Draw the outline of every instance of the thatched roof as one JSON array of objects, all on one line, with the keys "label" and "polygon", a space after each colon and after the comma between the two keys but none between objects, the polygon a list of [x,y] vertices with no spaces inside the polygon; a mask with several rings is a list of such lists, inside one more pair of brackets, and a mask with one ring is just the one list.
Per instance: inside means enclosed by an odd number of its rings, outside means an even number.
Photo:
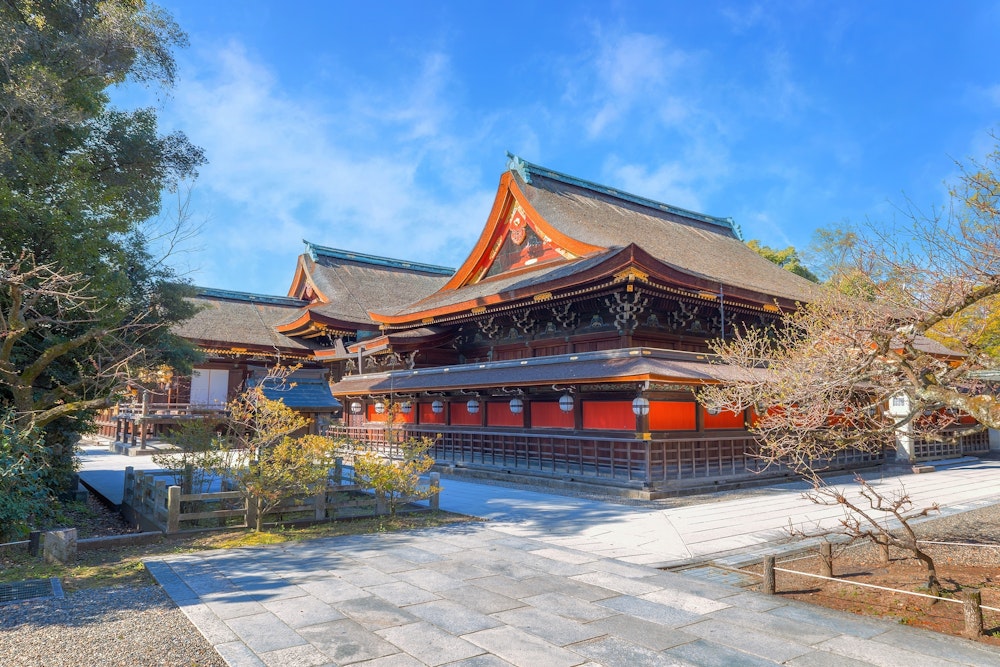
[{"label": "thatched roof", "polygon": [[423,298],[439,289],[455,271],[450,268],[368,255],[306,243],[308,252],[298,259],[306,282],[314,288],[320,301],[312,306],[313,311],[323,316],[340,321],[371,324],[370,312],[391,311]]},{"label": "thatched roof", "polygon": [[773,264],[743,244],[732,220],[696,213],[565,175],[511,157],[510,172],[503,177],[493,213],[481,240],[456,274],[456,280],[463,275],[472,275],[471,267],[482,265],[484,252],[495,242],[484,240],[501,228],[504,197],[512,197],[538,214],[531,222],[548,236],[567,238],[590,251],[579,257],[541,263],[535,269],[527,268],[461,284],[452,283],[422,299],[394,308],[374,309],[375,313],[397,322],[406,315],[418,316],[437,310],[486,300],[495,295],[520,293],[536,286],[540,291],[620,257],[625,252],[646,256],[666,271],[687,276],[713,290],[726,286],[765,297],[805,303],[816,297],[818,286]]},{"label": "thatched roof", "polygon": [[294,318],[306,308],[307,302],[296,299],[205,288],[199,288],[192,300],[198,307],[198,312],[190,319],[176,326],[174,330],[177,335],[203,345],[273,349],[284,351],[308,351],[316,348],[307,340],[287,337],[277,333],[275,326]]}]

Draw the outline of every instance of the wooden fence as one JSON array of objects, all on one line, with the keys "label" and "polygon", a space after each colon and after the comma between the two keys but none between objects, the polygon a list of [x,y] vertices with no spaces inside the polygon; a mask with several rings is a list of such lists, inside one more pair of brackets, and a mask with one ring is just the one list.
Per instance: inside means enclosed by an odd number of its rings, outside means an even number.
[{"label": "wooden fence", "polygon": [[[225,491],[185,494],[180,486],[167,484],[167,479],[175,474],[168,471],[136,471],[131,466],[126,468],[122,512],[128,522],[145,530],[156,530],[169,534],[256,526],[256,502],[249,501],[241,491]],[[380,515],[388,512],[388,506],[373,495],[367,494],[356,484],[336,473],[325,487],[310,496],[296,497],[265,513],[273,519],[269,524],[313,523],[333,519]],[[409,504],[409,511],[439,509],[439,474],[433,473],[430,479],[432,494],[425,505],[416,505],[416,500],[402,501]]]},{"label": "wooden fence", "polygon": [[[491,470],[513,471],[623,486],[643,486],[655,489],[694,487],[706,483],[755,481],[763,478],[788,476],[788,469],[777,465],[768,466],[757,454],[760,446],[750,433],[716,434],[664,437],[655,434],[649,439],[637,439],[634,434],[616,435],[594,435],[590,433],[560,433],[542,430],[532,431],[457,429],[427,425],[400,424],[387,436],[385,425],[375,424],[361,427],[335,427],[330,430],[330,436],[362,441],[377,448],[388,456],[399,456],[399,442],[406,437],[430,437],[436,442],[430,453],[442,465],[454,464]],[[881,452],[872,454],[849,449],[824,462],[823,467],[833,470],[877,465],[885,460]]]}]

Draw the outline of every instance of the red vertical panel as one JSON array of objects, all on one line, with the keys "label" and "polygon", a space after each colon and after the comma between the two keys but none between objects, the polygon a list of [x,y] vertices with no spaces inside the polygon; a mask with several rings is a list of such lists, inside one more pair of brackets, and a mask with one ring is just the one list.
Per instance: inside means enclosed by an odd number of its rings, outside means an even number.
[{"label": "red vertical panel", "polygon": [[583,401],[583,427],[589,429],[618,430],[636,430],[636,417],[632,410],[631,401]]},{"label": "red vertical panel", "polygon": [[376,412],[373,404],[369,404],[367,407],[367,418],[369,422],[385,422],[388,416],[384,412],[380,414]]},{"label": "red vertical panel", "polygon": [[510,426],[520,428],[524,426],[524,417],[523,412],[516,414],[511,412],[508,402],[490,402],[485,404],[487,411],[487,426]]},{"label": "red vertical panel", "polygon": [[432,403],[419,403],[418,406],[419,421],[423,424],[445,424],[445,415],[443,409],[441,413],[434,413],[432,407]]},{"label": "red vertical panel", "polygon": [[744,413],[736,413],[724,410],[716,415],[711,415],[702,407],[702,412],[703,424],[705,429],[744,429]]},{"label": "red vertical panel", "polygon": [[668,401],[650,401],[649,428],[652,431],[683,430],[696,430],[696,403],[692,402]]},{"label": "red vertical panel", "polygon": [[[470,413],[467,408],[467,403],[463,402],[454,402],[450,404],[450,424],[455,425],[470,425],[477,426],[481,425],[481,416],[479,412],[474,413]],[[480,403],[480,409],[482,409],[482,403]]]},{"label": "red vertical panel", "polygon": [[557,402],[547,402],[533,401],[530,403],[531,419],[531,428],[575,428],[574,413],[562,411]]}]

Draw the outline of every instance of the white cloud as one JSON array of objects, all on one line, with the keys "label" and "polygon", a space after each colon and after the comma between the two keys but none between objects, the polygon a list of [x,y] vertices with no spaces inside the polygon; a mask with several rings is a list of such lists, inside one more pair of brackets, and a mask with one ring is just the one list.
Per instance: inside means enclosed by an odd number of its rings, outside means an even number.
[{"label": "white cloud", "polygon": [[698,193],[698,189],[693,183],[696,179],[690,170],[682,162],[672,162],[653,168],[636,164],[609,164],[606,170],[608,181],[625,191],[690,210],[701,211],[702,203]]},{"label": "white cloud", "polygon": [[570,99],[583,98],[590,109],[584,115],[588,136],[593,139],[618,131],[627,118],[636,113],[649,113],[668,126],[681,123],[691,111],[692,103],[674,89],[675,77],[691,57],[680,49],[671,48],[666,41],[657,36],[640,33],[610,34],[597,33],[596,53],[582,67],[584,81],[574,81],[567,95]]},{"label": "white cloud", "polygon": [[284,92],[271,71],[253,59],[238,43],[231,43],[205,62],[215,63],[211,70],[198,71],[180,83],[168,112],[206,152],[211,163],[203,169],[199,189],[208,190],[220,207],[207,213],[214,219],[205,231],[204,273],[194,279],[201,284],[274,293],[286,289],[303,238],[322,244],[420,261],[454,264],[464,258],[489,210],[493,191],[467,187],[456,193],[434,181],[438,169],[462,171],[462,158],[453,149],[460,142],[445,130],[451,111],[445,102],[449,69],[447,58],[433,53],[408,73],[410,85],[381,89],[371,85],[366,95],[302,98]]}]

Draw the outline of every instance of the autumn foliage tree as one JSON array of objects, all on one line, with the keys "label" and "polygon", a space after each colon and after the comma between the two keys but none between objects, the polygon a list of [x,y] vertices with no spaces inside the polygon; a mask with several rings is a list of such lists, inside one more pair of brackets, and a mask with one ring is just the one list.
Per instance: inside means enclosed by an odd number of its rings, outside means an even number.
[{"label": "autumn foliage tree", "polygon": [[[342,445],[327,437],[301,433],[309,423],[304,417],[287,406],[279,399],[268,398],[262,383],[245,390],[228,405],[228,418],[225,423],[227,437],[219,443],[225,447],[213,461],[211,472],[242,493],[248,506],[253,508],[255,531],[263,531],[266,514],[294,497],[316,493],[319,488],[325,489],[330,471],[335,466],[335,459],[341,452]],[[268,378],[271,386],[281,386],[289,371],[284,369],[271,372]]]}]

